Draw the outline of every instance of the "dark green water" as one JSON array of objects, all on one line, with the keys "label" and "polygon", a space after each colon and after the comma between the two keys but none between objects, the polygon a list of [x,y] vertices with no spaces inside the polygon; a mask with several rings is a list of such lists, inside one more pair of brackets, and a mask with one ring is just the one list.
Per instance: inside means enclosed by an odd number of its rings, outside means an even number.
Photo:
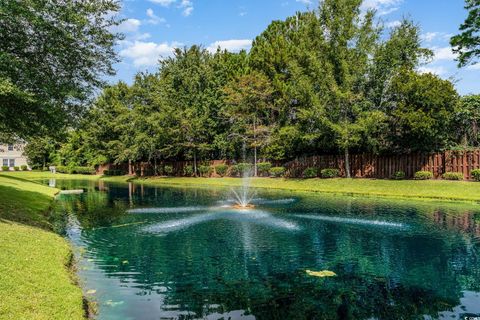
[{"label": "dark green water", "polygon": [[[84,187],[87,192],[79,196],[61,196],[58,209],[66,212],[65,224],[60,226],[76,248],[79,259],[79,274],[85,288],[99,305],[99,319],[418,319],[432,318],[462,319],[466,316],[480,316],[480,206],[406,202],[264,191],[257,191],[255,210],[237,211],[224,207],[230,197],[230,190],[214,189],[151,188],[131,185],[111,185],[103,183],[82,181],[57,181],[57,186],[68,188]],[[330,270],[338,275],[331,278],[317,278],[307,275],[306,270]]]}]

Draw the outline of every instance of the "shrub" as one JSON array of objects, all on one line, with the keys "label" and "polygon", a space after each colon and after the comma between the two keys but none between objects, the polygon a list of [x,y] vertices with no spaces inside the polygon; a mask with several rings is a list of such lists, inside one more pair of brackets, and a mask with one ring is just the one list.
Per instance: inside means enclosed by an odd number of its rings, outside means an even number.
[{"label": "shrub", "polygon": [[248,163],[240,163],[236,165],[231,166],[230,175],[233,176],[237,177],[239,176],[243,176],[250,173],[252,168],[252,164]]},{"label": "shrub", "polygon": [[121,170],[105,170],[103,174],[106,176],[119,176],[124,175],[124,172]]},{"label": "shrub", "polygon": [[193,176],[194,172],[194,169],[192,165],[188,165],[184,167],[183,172],[185,176],[189,177]]},{"label": "shrub", "polygon": [[2,171],[9,171],[9,166],[2,166]]},{"label": "shrub", "polygon": [[283,167],[274,167],[269,170],[270,175],[274,177],[280,177],[284,176],[286,169]]},{"label": "shrub", "polygon": [[22,165],[21,168],[22,171],[27,171],[28,170],[28,166],[26,165]]},{"label": "shrub", "polygon": [[213,168],[211,166],[201,165],[198,169],[201,176],[205,177],[209,177],[213,171]]},{"label": "shrub", "polygon": [[224,164],[220,164],[215,167],[215,171],[219,176],[223,177],[227,174],[228,168],[228,166]]},{"label": "shrub", "polygon": [[272,168],[272,164],[269,162],[260,162],[262,163],[258,163],[257,166],[258,174],[262,176],[267,176],[269,172],[269,170]]},{"label": "shrub", "polygon": [[20,171],[20,167],[16,166],[14,167],[14,171]]},{"label": "shrub", "polygon": [[471,174],[474,179],[474,180],[479,181],[480,181],[480,169],[474,169],[476,170],[472,170],[471,173]]},{"label": "shrub", "polygon": [[414,178],[416,180],[428,180],[433,178],[433,173],[429,171],[419,171],[415,173]]},{"label": "shrub", "polygon": [[338,169],[334,169],[330,168],[331,169],[322,169],[320,173],[322,178],[333,178],[338,177],[340,172],[339,171]]},{"label": "shrub", "polygon": [[448,172],[442,175],[443,179],[448,180],[464,180],[464,176],[463,173],[457,172]]},{"label": "shrub", "polygon": [[80,174],[91,175],[96,173],[95,169],[91,167],[75,166],[56,166],[56,172],[60,173],[73,174]]},{"label": "shrub", "polygon": [[303,172],[303,177],[307,179],[314,178],[316,178],[318,175],[318,170],[317,168],[309,167],[310,168],[306,168]]},{"label": "shrub", "polygon": [[405,172],[401,171],[398,171],[393,174],[392,179],[397,180],[401,180],[405,179],[406,175]]},{"label": "shrub", "polygon": [[165,165],[163,171],[165,175],[170,176],[173,174],[173,166],[169,165]]}]

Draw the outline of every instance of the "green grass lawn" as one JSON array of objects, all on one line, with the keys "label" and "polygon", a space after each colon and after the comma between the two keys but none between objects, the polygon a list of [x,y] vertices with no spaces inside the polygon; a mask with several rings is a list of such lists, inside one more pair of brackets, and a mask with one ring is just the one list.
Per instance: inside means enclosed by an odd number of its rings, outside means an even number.
[{"label": "green grass lawn", "polygon": [[17,174],[0,175],[0,319],[84,319],[82,290],[74,284],[72,274],[68,267],[71,262],[72,253],[68,241],[50,231],[51,221],[49,211],[54,196],[59,190],[34,183],[19,178]]},{"label": "green grass lawn", "polygon": [[47,171],[11,171],[7,172],[0,172],[0,175],[11,177],[15,177],[27,180],[35,180],[55,178],[58,179],[72,179],[93,180],[98,180],[102,176],[94,175],[89,175],[69,174],[65,174],[59,173],[53,174]]},{"label": "green grass lawn", "polygon": [[[421,181],[405,180],[401,181],[391,180],[353,179],[310,179],[306,180],[292,179],[252,178],[251,183],[252,187],[262,188],[329,193],[346,194],[369,196],[404,198],[410,198],[434,200],[473,201],[480,201],[480,183],[472,182],[435,180]],[[141,178],[133,180],[137,183],[142,183],[148,185],[181,185],[214,186],[240,186],[243,180],[236,178]]]}]

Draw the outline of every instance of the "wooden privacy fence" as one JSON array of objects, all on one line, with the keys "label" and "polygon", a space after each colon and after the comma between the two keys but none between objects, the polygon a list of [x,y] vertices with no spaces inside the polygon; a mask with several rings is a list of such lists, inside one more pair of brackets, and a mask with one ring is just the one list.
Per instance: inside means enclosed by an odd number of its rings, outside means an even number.
[{"label": "wooden privacy fence", "polygon": [[[441,178],[445,172],[460,172],[464,174],[465,179],[472,179],[471,171],[475,169],[480,169],[480,150],[472,151],[446,151],[441,153],[382,156],[367,154],[350,155],[350,165],[352,177],[363,178],[370,178],[387,179],[392,177],[395,172],[402,171],[405,173],[407,178],[413,178],[416,171],[427,171],[432,172],[435,178]],[[287,171],[287,175],[291,177],[300,177],[305,169],[309,167],[315,167],[321,169],[332,168],[339,169],[342,176],[345,176],[345,160],[343,155],[323,155],[298,159],[285,164]]]},{"label": "wooden privacy fence", "polygon": [[[416,154],[383,156],[368,154],[356,154],[350,156],[350,165],[352,177],[386,179],[391,178],[395,172],[403,171],[407,178],[413,178],[416,171],[428,171],[432,172],[435,178],[441,178],[445,172],[458,172],[463,173],[465,179],[472,179],[471,171],[475,169],[480,169],[480,149],[471,151],[447,151],[439,153],[425,154]],[[284,166],[286,169],[286,176],[291,177],[301,177],[305,169],[311,167],[322,169],[332,168],[340,170],[341,176],[346,176],[345,171],[344,155],[322,155],[295,159],[289,162],[271,161],[274,166]],[[158,162],[157,169],[168,165],[172,166],[174,175],[179,176],[183,176],[185,167],[194,165],[192,161],[179,161],[169,162]],[[145,162],[132,164],[132,172],[142,176],[154,175],[154,166],[150,163]],[[104,169],[119,169],[128,172],[128,164],[118,165],[107,164],[97,168],[97,173],[102,174]],[[231,165],[233,161],[217,160],[199,161],[197,165],[204,165],[215,166],[221,164],[226,164]]]}]

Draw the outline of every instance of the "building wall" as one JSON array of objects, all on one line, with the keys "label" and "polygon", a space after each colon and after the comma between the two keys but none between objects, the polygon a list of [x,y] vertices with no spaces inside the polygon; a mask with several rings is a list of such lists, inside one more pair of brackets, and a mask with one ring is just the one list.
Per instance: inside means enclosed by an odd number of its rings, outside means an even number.
[{"label": "building wall", "polygon": [[25,145],[23,144],[16,144],[12,145],[4,144],[0,144],[0,170],[4,165],[8,165],[12,171],[14,166],[20,167],[23,165],[27,165],[27,158],[23,154],[24,149]]}]

